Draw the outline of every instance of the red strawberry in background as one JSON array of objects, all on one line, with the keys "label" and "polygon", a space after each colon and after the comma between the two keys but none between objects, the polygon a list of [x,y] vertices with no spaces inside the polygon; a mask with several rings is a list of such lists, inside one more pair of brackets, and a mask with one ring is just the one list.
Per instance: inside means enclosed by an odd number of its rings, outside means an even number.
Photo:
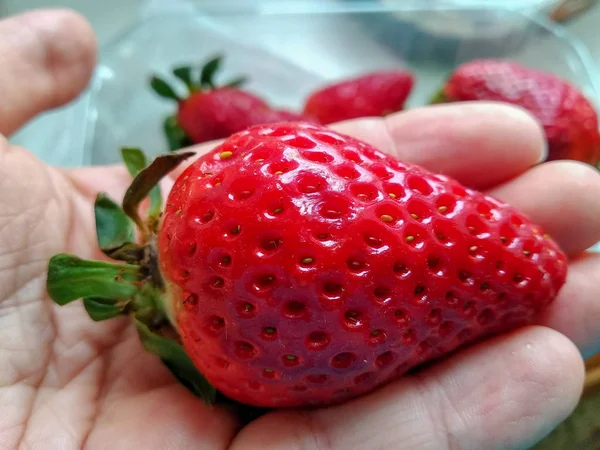
[{"label": "red strawberry in background", "polygon": [[[215,395],[208,383],[237,402],[269,407],[333,404],[367,393],[427,361],[443,356],[466,344],[532,322],[538,312],[554,298],[566,279],[566,259],[554,242],[519,212],[499,201],[469,189],[448,178],[399,161],[362,142],[320,126],[296,123],[257,126],[236,134],[189,166],[176,180],[161,221],[156,181],[191,153],[163,156],[136,177],[123,202],[123,209],[141,228],[141,243],[132,243],[133,231],[118,231],[131,220],[103,195],[97,202],[97,230],[104,253],[129,264],[83,261],[67,254],[53,257],[48,271],[48,294],[62,305],[82,296],[90,315],[99,320],[125,313],[132,316],[146,348],[158,354],[185,384],[212,401]],[[150,220],[142,221],[136,208],[147,192],[151,192]],[[125,153],[129,166],[143,158]],[[173,325],[185,351],[173,339]]]},{"label": "red strawberry in background", "polygon": [[342,81],[323,88],[313,93],[306,101],[304,113],[315,118],[322,124],[326,124],[354,118],[374,116],[383,116],[401,110],[413,87],[413,77],[409,72],[396,70],[370,73]]},{"label": "red strawberry in background", "polygon": [[505,102],[523,107],[535,116],[544,127],[549,149],[548,160],[569,159],[576,160],[596,165],[600,159],[600,137],[597,113],[591,103],[574,86],[552,74],[524,67],[514,62],[492,59],[470,61],[456,68],[434,100],[435,103],[460,101],[487,100]]},{"label": "red strawberry in background", "polygon": [[240,88],[245,81],[243,77],[232,80],[221,86],[217,86],[214,79],[222,63],[222,56],[217,56],[204,65],[199,74],[195,74],[191,67],[178,67],[172,73],[185,84],[189,93],[188,98],[180,98],[173,89],[163,80],[155,76],[151,79],[151,86],[158,95],[178,102],[178,110],[176,116],[168,117],[163,127],[172,151],[194,143],[200,143],[225,138],[236,132],[243,130],[253,125],[276,122],[288,121],[290,117],[306,120],[308,118],[288,111],[272,110],[264,100]]},{"label": "red strawberry in background", "polygon": [[236,88],[225,87],[210,91],[194,93],[188,98],[180,103],[178,114],[178,122],[190,137],[194,143],[199,143],[226,137],[255,123],[258,117],[260,118],[264,111],[268,111],[268,106],[266,102],[251,94]]}]

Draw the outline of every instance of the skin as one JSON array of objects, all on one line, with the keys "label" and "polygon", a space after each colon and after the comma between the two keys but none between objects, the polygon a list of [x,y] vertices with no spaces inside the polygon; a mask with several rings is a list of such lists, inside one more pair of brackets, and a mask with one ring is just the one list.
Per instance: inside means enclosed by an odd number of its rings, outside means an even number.
[{"label": "skin", "polygon": [[[542,437],[571,412],[582,390],[584,371],[582,358],[600,350],[600,256],[583,252],[600,238],[600,176],[592,168],[573,162],[536,163],[545,158],[541,128],[524,111],[503,105],[481,103],[428,107],[377,119],[357,120],[335,125],[338,130],[354,135],[404,159],[453,176],[466,185],[486,190],[521,209],[550,233],[571,257],[568,280],[559,297],[535,326],[523,328],[469,348],[364,397],[330,409],[273,412],[242,428],[232,411],[219,407],[210,410],[180,386],[154,357],[144,353],[127,319],[100,323],[90,322],[79,303],[58,309],[45,295],[45,275],[49,256],[67,251],[85,258],[99,258],[95,240],[92,201],[100,189],[119,199],[130,181],[123,167],[94,167],[68,171],[43,164],[25,149],[12,146],[0,136],[0,448],[6,449],[260,449],[525,449]],[[87,82],[93,67],[96,47],[92,32],[84,20],[67,11],[41,11],[0,21],[0,132],[7,136],[43,110],[65,103],[77,95]],[[209,150],[211,144],[195,148],[200,152]]]}]

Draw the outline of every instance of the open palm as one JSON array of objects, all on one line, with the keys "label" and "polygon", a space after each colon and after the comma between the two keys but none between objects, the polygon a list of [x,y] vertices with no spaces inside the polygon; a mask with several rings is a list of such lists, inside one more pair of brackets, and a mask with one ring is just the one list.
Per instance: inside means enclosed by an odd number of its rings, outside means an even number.
[{"label": "open palm", "polygon": [[[466,104],[421,109],[381,119],[359,120],[336,125],[339,130],[361,138],[404,159],[453,176],[469,186],[486,190],[518,207],[551,233],[571,258],[569,278],[559,298],[535,327],[525,328],[472,347],[364,397],[336,407],[317,410],[294,410],[270,413],[242,428],[233,410],[222,407],[209,408],[179,385],[155,357],[144,352],[128,319],[93,323],[77,303],[58,309],[45,295],[45,276],[48,260],[54,253],[67,252],[89,259],[99,258],[94,228],[93,202],[98,190],[120,199],[131,180],[123,167],[87,168],[69,171],[45,165],[25,150],[0,141],[0,423],[0,448],[55,449],[174,449],[335,448],[466,449],[525,448],[547,433],[572,410],[582,389],[583,367],[580,351],[587,355],[600,348],[599,256],[582,253],[600,237],[600,177],[590,167],[568,162],[547,163],[532,168],[543,156],[542,133],[534,121],[521,110],[493,104]],[[95,45],[89,26],[73,13],[43,11],[0,21],[0,131],[6,136],[42,110],[70,101],[87,83],[94,61]]]}]

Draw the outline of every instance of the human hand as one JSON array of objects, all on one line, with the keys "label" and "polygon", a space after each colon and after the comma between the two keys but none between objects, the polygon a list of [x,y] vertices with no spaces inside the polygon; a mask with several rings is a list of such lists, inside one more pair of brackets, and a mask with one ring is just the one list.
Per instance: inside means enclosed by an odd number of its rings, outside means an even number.
[{"label": "human hand", "polygon": [[[543,135],[534,121],[520,110],[500,105],[479,103],[430,107],[378,119],[357,120],[336,125],[338,130],[361,138],[405,160],[451,175],[466,185],[486,191],[516,206],[549,232],[571,258],[568,281],[557,299],[540,320],[540,326],[523,328],[475,345],[361,398],[328,409],[274,411],[243,427],[230,407],[209,408],[180,385],[155,357],[142,351],[136,332],[127,319],[93,323],[78,302],[58,309],[45,294],[46,263],[55,253],[68,252],[87,259],[101,258],[95,239],[93,201],[99,190],[120,199],[131,180],[123,167],[99,167],[68,170],[47,166],[25,150],[0,141],[0,401],[0,449],[108,448],[181,449],[395,448],[404,449],[519,449],[528,447],[564,418],[576,404],[583,384],[583,364],[579,350],[588,355],[600,349],[600,285],[595,281],[600,271],[600,256],[581,253],[600,238],[600,178],[594,169],[575,162],[555,162],[534,166],[543,156]],[[63,12],[38,12],[0,22],[0,132],[8,135],[39,112],[72,99],[87,82],[93,66],[95,47],[91,30],[78,16]],[[209,145],[195,148],[199,152],[209,151]]]}]

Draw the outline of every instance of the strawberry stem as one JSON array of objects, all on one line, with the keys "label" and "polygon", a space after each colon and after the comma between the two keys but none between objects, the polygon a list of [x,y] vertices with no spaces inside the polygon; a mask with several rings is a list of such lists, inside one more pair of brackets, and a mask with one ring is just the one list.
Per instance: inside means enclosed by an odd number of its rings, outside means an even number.
[{"label": "strawberry stem", "polygon": [[152,230],[157,224],[150,224],[150,227],[140,218],[138,209],[141,202],[167,173],[172,170],[184,160],[194,155],[194,152],[186,152],[184,153],[175,153],[159,156],[146,168],[138,173],[129,187],[126,192],[122,204],[123,210],[127,216],[131,218],[140,230],[142,239],[142,245],[146,243]]}]

